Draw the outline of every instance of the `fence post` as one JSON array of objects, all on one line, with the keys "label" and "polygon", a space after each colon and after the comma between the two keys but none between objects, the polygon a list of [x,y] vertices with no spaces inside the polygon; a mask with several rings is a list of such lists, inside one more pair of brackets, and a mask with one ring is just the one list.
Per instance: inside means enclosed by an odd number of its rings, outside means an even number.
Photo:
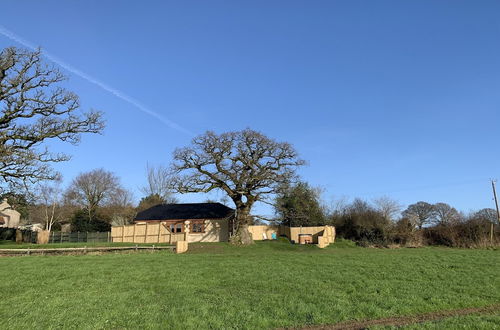
[{"label": "fence post", "polygon": [[148,222],[146,222],[145,233],[144,243],[147,243],[148,229]]},{"label": "fence post", "polygon": [[[169,234],[169,244],[172,244],[172,240],[173,236],[172,238],[173,234],[173,230],[172,232],[169,228],[168,230]],[[170,228],[172,228],[171,226]]]},{"label": "fence post", "polygon": [[158,243],[160,243],[161,237],[161,222],[158,222]]},{"label": "fence post", "polygon": [[136,228],[137,224],[134,224],[133,233],[133,242],[136,243]]},{"label": "fence post", "polygon": [[107,242],[111,242],[111,238],[110,240],[111,236],[111,232],[107,232]]},{"label": "fence post", "polygon": [[63,237],[62,232],[58,232],[60,233],[60,243],[62,243]]}]

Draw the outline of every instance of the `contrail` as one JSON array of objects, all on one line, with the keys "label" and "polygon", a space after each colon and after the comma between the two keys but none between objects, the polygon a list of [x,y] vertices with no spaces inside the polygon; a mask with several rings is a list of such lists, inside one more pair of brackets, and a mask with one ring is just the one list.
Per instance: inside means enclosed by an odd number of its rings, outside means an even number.
[{"label": "contrail", "polygon": [[[106,84],[93,77],[70,65],[53,55],[45,51],[41,54],[51,61],[55,63],[69,72],[82,78],[108,92],[120,99],[132,105],[138,110],[151,116],[157,119],[171,128],[186,134],[193,136],[194,133],[145,106],[135,99],[125,93]],[[33,50],[38,48],[34,44],[22,38],[4,27],[0,25],[0,34],[24,46]]]}]

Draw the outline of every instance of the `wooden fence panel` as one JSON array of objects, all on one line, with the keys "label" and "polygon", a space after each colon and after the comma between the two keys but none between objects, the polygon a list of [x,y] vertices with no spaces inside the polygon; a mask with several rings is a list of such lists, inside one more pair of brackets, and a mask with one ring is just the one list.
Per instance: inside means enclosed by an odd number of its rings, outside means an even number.
[{"label": "wooden fence panel", "polygon": [[111,237],[110,232],[59,232],[51,231],[49,237],[49,243],[70,243],[87,242],[92,243],[107,242],[111,242]]},{"label": "wooden fence panel", "polygon": [[121,238],[122,239],[124,228],[123,226],[113,226],[111,229],[111,237],[114,243],[115,242],[122,242]]},{"label": "wooden fence panel", "polygon": [[121,242],[144,243],[171,243],[171,244],[184,239],[184,233],[171,233],[168,227],[161,223],[146,223],[144,224],[138,224],[112,227],[111,232],[111,238],[112,242]]},{"label": "wooden fence panel", "polygon": [[248,226],[250,232],[252,235],[253,240],[259,240],[272,239],[273,235],[278,236],[280,235],[279,232],[280,231],[278,226],[258,225]]}]

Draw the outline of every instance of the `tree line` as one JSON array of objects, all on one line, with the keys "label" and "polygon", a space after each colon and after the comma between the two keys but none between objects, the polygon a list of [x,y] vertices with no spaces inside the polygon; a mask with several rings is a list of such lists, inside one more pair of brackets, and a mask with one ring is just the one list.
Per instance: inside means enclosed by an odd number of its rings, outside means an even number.
[{"label": "tree line", "polygon": [[[308,226],[335,225],[338,237],[353,240],[364,246],[374,245],[379,246],[385,246],[396,244],[413,246],[430,245],[443,245],[455,247],[464,247],[485,246],[498,243],[499,229],[497,225],[497,213],[494,209],[486,208],[466,214],[443,202],[433,204],[422,201],[417,202],[404,209],[400,203],[388,197],[383,197],[375,199],[370,202],[357,198],[349,203],[342,199],[337,200],[328,205],[321,200],[321,190],[313,187],[304,182],[299,182],[283,189],[277,196],[274,203],[276,214],[275,223],[290,226]],[[493,242],[490,240],[493,228]]]},{"label": "tree line", "polygon": [[2,194],[0,198],[7,198],[10,205],[21,213],[22,220],[25,225],[41,224],[45,230],[60,230],[63,224],[70,225],[72,231],[109,231],[112,225],[126,225],[132,222],[137,213],[152,206],[165,203],[175,203],[177,200],[173,195],[170,189],[170,183],[165,180],[167,169],[162,166],[147,166],[146,173],[146,184],[140,189],[144,196],[136,206],[133,193],[122,186],[120,178],[113,173],[102,169],[97,169],[81,173],[74,178],[67,188],[63,189],[61,179],[49,182],[44,181],[32,186],[30,190],[24,193],[17,193],[9,192]]}]

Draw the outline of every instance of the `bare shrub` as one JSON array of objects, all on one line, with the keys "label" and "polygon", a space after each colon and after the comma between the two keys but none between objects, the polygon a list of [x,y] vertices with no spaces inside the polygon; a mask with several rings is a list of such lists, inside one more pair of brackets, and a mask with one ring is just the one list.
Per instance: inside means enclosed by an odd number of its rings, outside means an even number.
[{"label": "bare shrub", "polygon": [[375,209],[366,202],[356,198],[353,203],[348,207],[344,214],[338,216],[334,218],[337,234],[341,237],[356,241],[360,246],[385,245],[391,243],[390,236],[390,229],[391,223],[384,215]]},{"label": "bare shrub", "polygon": [[498,225],[494,225],[494,238],[493,243],[490,239],[490,234],[491,222],[484,219],[472,217],[461,223],[449,224],[440,224],[433,227],[425,228],[423,232],[427,245],[442,245],[452,247],[460,247],[467,248],[484,247],[494,245],[498,245],[500,242],[498,239],[500,232]]}]

